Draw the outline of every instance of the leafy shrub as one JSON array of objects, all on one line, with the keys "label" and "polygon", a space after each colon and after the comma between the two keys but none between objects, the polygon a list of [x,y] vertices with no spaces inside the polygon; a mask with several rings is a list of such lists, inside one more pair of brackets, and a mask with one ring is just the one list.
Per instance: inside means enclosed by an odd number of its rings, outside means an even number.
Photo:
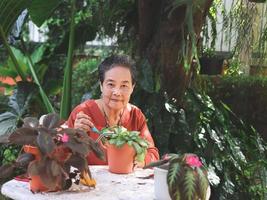
[{"label": "leafy shrub", "polygon": [[[266,177],[262,175],[267,171],[266,152],[266,144],[254,128],[244,123],[224,104],[221,101],[216,104],[207,95],[197,93],[190,89],[185,96],[185,109],[181,108],[176,108],[178,112],[174,114],[171,109],[169,109],[176,121],[175,125],[178,132],[171,133],[170,148],[171,152],[189,151],[194,152],[204,158],[204,162],[219,176],[220,182],[218,186],[213,186],[212,199],[264,199],[266,196]],[[170,107],[176,107],[170,100]]]},{"label": "leafy shrub", "polygon": [[148,119],[148,124],[156,145],[159,149],[161,154],[170,152],[180,154],[188,152],[192,152],[202,158],[203,164],[209,168],[209,171],[215,171],[208,175],[212,177],[212,186],[211,199],[262,199],[266,198],[266,171],[267,167],[266,148],[266,144],[254,128],[240,120],[226,105],[219,101],[212,101],[210,97],[204,94],[201,94],[193,90],[188,90],[184,98],[182,106],[178,107],[174,99],[169,99],[166,93],[163,95],[154,93],[154,98],[145,94],[142,96],[143,102],[136,100]]},{"label": "leafy shrub", "polygon": [[[74,106],[78,104],[83,100],[87,99],[88,98],[94,98],[98,96],[99,96],[99,91],[98,74],[97,72],[98,60],[94,59],[91,59],[87,60],[83,60],[78,63],[77,67],[73,70],[73,74],[72,78],[73,82],[73,87],[72,94],[73,92],[72,99],[72,105]],[[85,99],[82,99],[83,96],[85,96]]]}]

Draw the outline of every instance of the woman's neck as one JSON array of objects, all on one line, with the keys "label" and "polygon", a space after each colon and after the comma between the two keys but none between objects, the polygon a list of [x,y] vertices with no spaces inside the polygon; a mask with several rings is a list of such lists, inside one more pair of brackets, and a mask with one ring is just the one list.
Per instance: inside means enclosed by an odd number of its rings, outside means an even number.
[{"label": "woman's neck", "polygon": [[101,102],[101,111],[102,111],[106,121],[106,125],[109,126],[121,125],[121,120],[124,110],[124,108],[117,110],[110,109],[109,107],[105,105],[105,104],[102,99]]}]

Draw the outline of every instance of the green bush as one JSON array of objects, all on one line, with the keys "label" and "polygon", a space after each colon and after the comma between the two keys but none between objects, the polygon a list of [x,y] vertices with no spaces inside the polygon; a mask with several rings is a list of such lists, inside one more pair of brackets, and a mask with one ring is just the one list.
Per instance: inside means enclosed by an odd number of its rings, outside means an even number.
[{"label": "green bush", "polygon": [[[200,156],[203,162],[209,169],[215,173],[211,173],[212,181],[212,193],[211,200],[246,199],[259,199],[263,200],[266,196],[266,178],[265,174],[267,169],[266,144],[259,135],[257,131],[247,123],[240,120],[226,105],[219,101],[214,101],[204,93],[200,93],[192,89],[187,91],[183,101],[182,106],[177,106],[176,99],[169,99],[166,93],[162,95],[158,94],[154,94],[155,98],[151,98],[151,96],[142,96],[143,102],[139,101],[137,105],[141,106],[148,120],[148,124],[156,144],[162,154],[170,152],[173,153],[194,153]],[[145,104],[144,99],[151,102]]]},{"label": "green bush", "polygon": [[264,139],[267,141],[267,126],[266,122],[267,116],[267,78],[263,77],[245,76],[233,76],[235,77],[227,76],[200,76],[200,78],[196,81],[195,85],[201,90],[205,92],[212,97],[215,102],[221,101],[228,105],[243,121],[254,126]]},{"label": "green bush", "polygon": [[72,94],[73,92],[72,99],[72,105],[73,107],[80,103],[84,100],[90,98],[94,98],[99,97],[99,91],[98,74],[97,69],[99,61],[95,59],[91,59],[87,60],[84,60],[80,61],[73,71],[73,75],[72,78],[73,82],[72,89],[73,87]]}]

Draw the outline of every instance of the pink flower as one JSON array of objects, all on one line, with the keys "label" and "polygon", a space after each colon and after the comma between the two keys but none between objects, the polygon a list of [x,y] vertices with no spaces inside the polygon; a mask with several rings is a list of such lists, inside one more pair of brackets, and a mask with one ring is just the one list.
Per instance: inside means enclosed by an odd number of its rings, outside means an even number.
[{"label": "pink flower", "polygon": [[187,155],[185,159],[186,159],[186,164],[187,164],[192,167],[201,167],[202,165],[201,161],[199,159],[196,155]]},{"label": "pink flower", "polygon": [[69,141],[69,136],[65,133],[64,133],[61,139],[62,142],[65,143]]}]

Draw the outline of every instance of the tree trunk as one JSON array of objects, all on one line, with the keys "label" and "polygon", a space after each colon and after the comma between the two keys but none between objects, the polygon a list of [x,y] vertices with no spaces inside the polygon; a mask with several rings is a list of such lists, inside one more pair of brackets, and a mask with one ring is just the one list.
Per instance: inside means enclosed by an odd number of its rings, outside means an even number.
[{"label": "tree trunk", "polygon": [[[139,54],[141,58],[146,58],[154,69],[161,73],[162,90],[167,92],[170,98],[175,98],[179,106],[184,93],[190,82],[190,78],[192,74],[194,65],[192,64],[191,53],[185,58],[182,55],[182,48],[183,42],[188,36],[189,32],[186,27],[186,10],[189,5],[183,5],[173,9],[174,0],[145,0],[147,1],[138,0],[139,22],[139,28],[138,32],[139,44]],[[198,6],[194,5],[196,8],[193,14],[194,22],[193,23],[196,40],[198,40],[207,12],[211,5],[213,0],[198,0],[193,2],[193,4],[198,4]],[[186,59],[190,64],[190,69],[186,72],[184,65],[183,59]],[[192,43],[188,43],[189,49],[192,47]]]}]

